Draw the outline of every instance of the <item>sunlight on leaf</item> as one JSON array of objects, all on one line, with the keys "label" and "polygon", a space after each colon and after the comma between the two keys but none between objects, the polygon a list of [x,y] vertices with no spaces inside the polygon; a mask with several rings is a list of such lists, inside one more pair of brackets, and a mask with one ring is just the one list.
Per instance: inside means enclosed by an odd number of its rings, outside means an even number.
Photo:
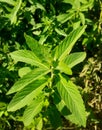
[{"label": "sunlight on leaf", "polygon": [[12,10],[10,14],[6,14],[6,18],[7,17],[10,19],[11,23],[11,24],[16,23],[17,19],[17,14],[21,6],[22,2],[22,0],[17,0],[17,1],[14,8]]},{"label": "sunlight on leaf", "polygon": [[84,126],[85,128],[86,124],[86,113],[83,101],[81,96],[78,90],[78,89],[75,84],[73,84],[70,80],[66,81],[65,77],[64,79],[62,75],[60,75],[60,80],[57,84],[56,87],[57,85],[57,89],[61,97],[64,101],[66,105],[72,114],[74,114],[74,115],[77,119],[79,123],[80,121],[80,125]]}]

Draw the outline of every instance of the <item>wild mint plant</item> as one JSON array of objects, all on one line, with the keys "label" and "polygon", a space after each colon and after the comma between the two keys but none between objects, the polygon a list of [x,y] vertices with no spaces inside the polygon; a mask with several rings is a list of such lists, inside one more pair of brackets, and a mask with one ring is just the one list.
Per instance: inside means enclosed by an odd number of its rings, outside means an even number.
[{"label": "wild mint plant", "polygon": [[[60,122],[60,117],[59,112],[67,119],[76,124],[80,126],[86,126],[86,113],[84,104],[81,96],[77,86],[71,81],[70,76],[71,74],[72,76],[72,67],[73,67],[84,60],[86,56],[86,52],[80,52],[70,53],[73,47],[76,42],[81,36],[84,33],[86,26],[82,26],[73,31],[67,36],[65,38],[61,43],[52,50],[50,50],[46,47],[44,45],[40,45],[35,39],[25,34],[26,43],[31,50],[18,50],[11,53],[10,54],[10,55],[15,62],[23,62],[30,65],[31,66],[21,68],[19,71],[19,74],[21,77],[11,88],[8,92],[7,95],[14,93],[16,93],[12,100],[11,101],[8,106],[8,111],[15,111],[24,107],[24,113],[22,118],[22,122],[23,120],[25,126],[28,126],[37,119],[39,119],[40,124],[42,124],[45,116],[46,116],[50,115],[50,118],[52,124],[54,119],[58,123],[54,122],[54,125],[57,124],[56,128],[58,128],[61,123]],[[40,129],[41,129],[43,125],[35,126]],[[54,116],[51,116],[52,114],[50,113],[54,113]],[[55,115],[58,114],[59,116]]]}]

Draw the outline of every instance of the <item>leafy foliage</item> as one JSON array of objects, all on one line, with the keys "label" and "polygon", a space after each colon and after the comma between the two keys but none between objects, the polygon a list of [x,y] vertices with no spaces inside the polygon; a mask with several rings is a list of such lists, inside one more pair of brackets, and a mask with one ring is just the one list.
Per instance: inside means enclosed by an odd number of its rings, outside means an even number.
[{"label": "leafy foliage", "polygon": [[[56,86],[61,97],[64,101],[66,106],[70,111],[76,118],[78,121],[78,125],[86,126],[86,118],[85,109],[81,96],[78,91],[76,86],[68,79],[68,83],[66,80],[66,79],[61,76],[62,71],[63,72],[66,74],[72,74],[71,69],[64,63],[62,61],[60,57],[63,57],[64,60],[69,53],[68,49],[69,50],[71,50],[74,43],[75,43],[77,35],[79,35],[81,36],[85,29],[85,27],[84,26],[77,29],[69,34],[69,36],[65,38],[63,42],[59,45],[57,47],[58,48],[64,47],[61,49],[64,51],[60,51],[60,49],[57,49],[57,54],[59,54],[56,59],[56,62],[55,60],[55,56],[52,56],[49,66],[50,67],[47,67],[43,64],[44,60],[45,59],[36,58],[36,51],[38,51],[37,49],[30,52],[26,50],[20,50],[13,52],[10,54],[13,59],[17,61],[28,63],[31,63],[31,65],[36,66],[39,68],[35,68],[31,71],[25,75],[15,83],[13,87],[8,91],[8,95],[9,94],[19,91],[18,92],[11,101],[9,105],[8,106],[8,111],[14,111],[19,109],[25,106],[26,105],[28,106],[25,111],[24,114],[24,119],[23,121],[25,125],[29,125],[32,121],[35,116],[40,112],[42,107],[43,107],[43,104],[46,93],[47,90],[48,92],[50,88],[51,89],[49,93],[50,95],[46,98],[48,98],[51,96],[52,96],[54,90],[56,92],[54,87],[53,86],[54,77],[56,77],[60,76],[61,79],[57,82],[55,82],[55,86]],[[34,44],[32,38],[26,35],[28,43],[33,44]],[[40,93],[42,95],[44,92],[44,97],[42,101],[40,100],[39,102],[38,98]],[[32,115],[27,121],[26,119],[27,115],[29,115],[29,113],[32,113]],[[39,44],[38,47],[38,49],[42,47],[43,46]],[[60,71],[57,74],[55,71],[56,69]],[[85,57],[81,57],[82,60],[80,61],[84,60]],[[72,120],[70,120],[74,123],[77,123]],[[81,62],[79,61],[74,64]],[[43,62],[41,63],[40,61],[42,60]],[[47,87],[45,92],[45,87]],[[56,50],[56,48],[55,47],[55,52]],[[55,64],[52,63],[55,62]],[[33,105],[32,103],[33,101]],[[79,103],[80,101],[80,105]]]},{"label": "leafy foliage", "polygon": [[[0,129],[4,130],[7,129],[36,129],[40,130],[49,128],[54,129],[64,129],[64,127],[71,128],[68,127],[73,127],[73,129],[85,129],[81,127],[86,125],[86,129],[101,129],[101,93],[101,88],[102,84],[101,79],[101,55],[102,49],[101,45],[102,41],[102,4],[101,0],[56,0],[52,1],[48,0],[39,0],[41,1],[33,0],[0,0],[0,123]],[[85,100],[83,104],[82,98]],[[32,116],[28,116],[31,112]],[[80,99],[80,106],[78,105]],[[87,122],[85,121],[87,116]],[[85,58],[87,59],[83,62]],[[26,115],[29,120],[27,120]]]}]

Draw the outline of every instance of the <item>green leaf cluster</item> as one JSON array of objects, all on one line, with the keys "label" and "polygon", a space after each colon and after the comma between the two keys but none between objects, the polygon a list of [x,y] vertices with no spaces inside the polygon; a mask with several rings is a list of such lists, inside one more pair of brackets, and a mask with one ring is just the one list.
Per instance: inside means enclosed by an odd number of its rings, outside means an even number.
[{"label": "green leaf cluster", "polygon": [[[7,93],[8,94],[16,93],[12,100],[11,101],[8,106],[8,111],[15,111],[24,107],[25,109],[24,114],[22,118],[23,123],[24,122],[25,126],[29,126],[36,119],[38,115],[43,119],[44,114],[48,109],[48,113],[50,112],[52,108],[51,109],[50,105],[54,104],[54,108],[53,111],[59,111],[58,113],[59,115],[59,112],[73,123],[74,123],[80,126],[86,126],[86,113],[84,104],[81,96],[76,85],[70,80],[70,75],[72,75],[72,67],[81,62],[85,59],[87,53],[83,52],[77,52],[70,54],[71,51],[76,42],[81,36],[84,33],[86,26],[82,26],[74,30],[57,46],[52,50],[49,51],[49,49],[43,45],[39,44],[35,39],[26,34],[25,35],[26,44],[27,44],[30,50],[20,50],[10,53],[10,55],[15,62],[23,62],[27,64],[31,65],[30,71],[26,71],[21,77],[11,88]],[[66,109],[65,113],[62,112],[65,107]],[[42,110],[46,107],[46,111]]]}]

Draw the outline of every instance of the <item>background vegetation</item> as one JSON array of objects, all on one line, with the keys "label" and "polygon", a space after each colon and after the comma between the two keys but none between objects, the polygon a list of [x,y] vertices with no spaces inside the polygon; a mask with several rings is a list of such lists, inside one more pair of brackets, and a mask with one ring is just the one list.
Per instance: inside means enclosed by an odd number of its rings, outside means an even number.
[{"label": "background vegetation", "polygon": [[[37,130],[44,129],[58,129],[86,130],[102,130],[102,66],[102,21],[102,4],[101,0],[38,0],[40,1],[34,0],[0,0],[0,129],[3,130],[23,130],[21,129],[28,130],[32,130],[36,128]],[[54,113],[52,113],[53,107],[46,112],[45,111],[43,121],[41,121],[41,114],[36,118],[35,122],[26,127],[22,121],[22,117],[24,109],[23,108],[14,112],[8,112],[7,107],[14,95],[15,94],[7,95],[7,93],[9,90],[18,79],[24,75],[24,70],[21,70],[22,67],[28,67],[28,65],[21,62],[15,63],[12,59],[9,54],[14,51],[22,49],[27,51],[29,48],[26,42],[25,34],[26,34],[35,39],[39,44],[52,50],[64,40],[70,32],[79,28],[84,25],[87,25],[86,29],[82,36],[78,39],[71,52],[86,52],[87,55],[85,60],[83,62],[72,68],[73,74],[69,78],[77,85],[79,90],[81,94],[85,105],[87,116],[87,123],[85,128],[74,124],[68,120],[61,116],[62,120],[62,126],[60,127],[61,123],[55,119],[54,124],[51,120],[45,116],[49,113],[51,118]]]}]

